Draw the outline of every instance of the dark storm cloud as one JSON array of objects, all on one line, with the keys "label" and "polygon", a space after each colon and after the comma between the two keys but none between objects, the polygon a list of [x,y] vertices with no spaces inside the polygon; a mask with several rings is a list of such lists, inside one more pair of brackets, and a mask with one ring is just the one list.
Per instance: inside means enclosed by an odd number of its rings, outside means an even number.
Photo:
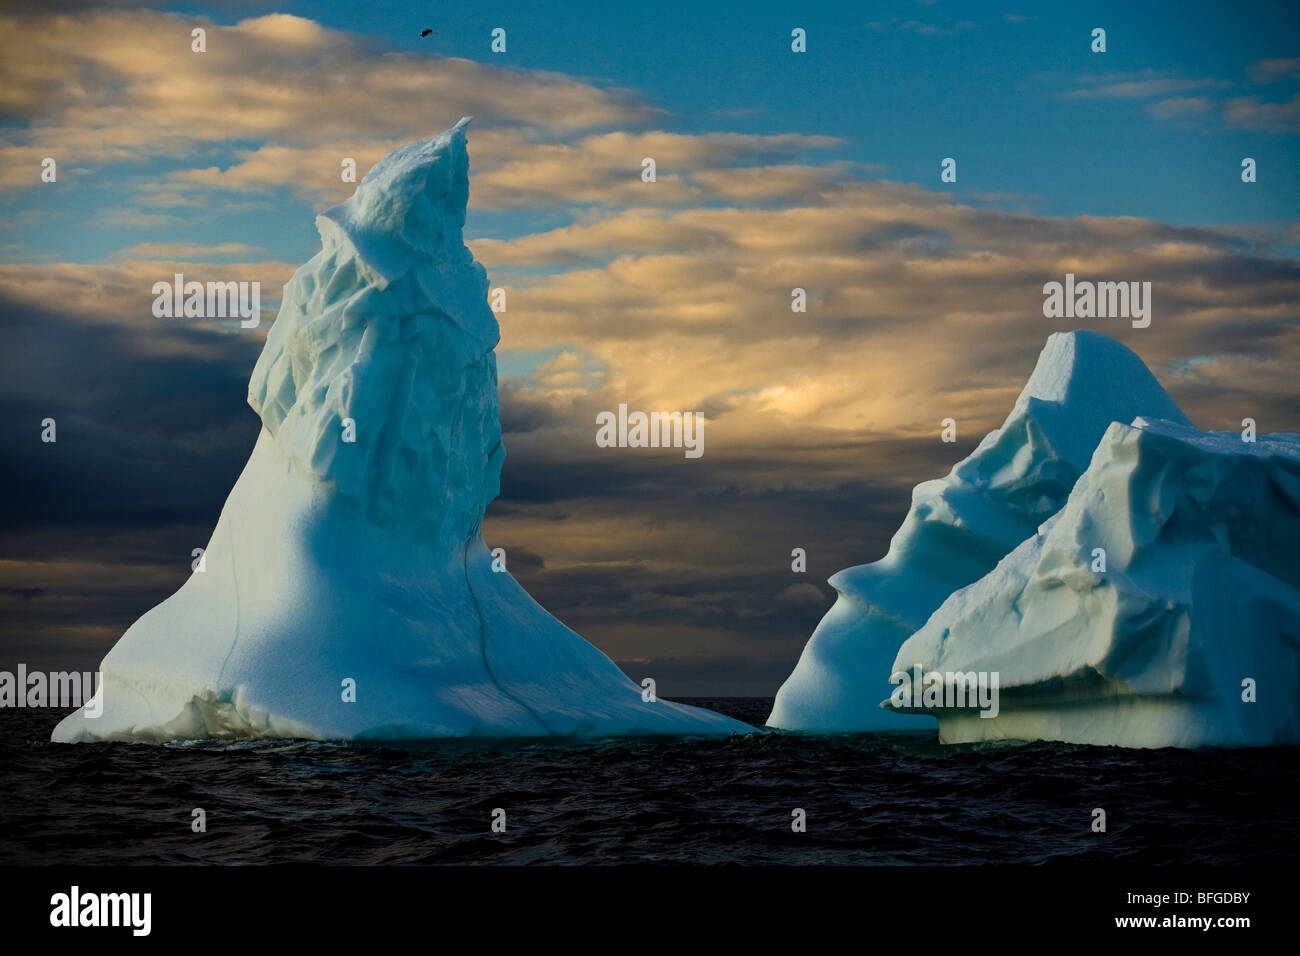
[{"label": "dark storm cloud", "polygon": [[[37,525],[102,524],[124,527],[214,520],[256,437],[260,422],[244,401],[247,379],[259,345],[245,338],[194,329],[88,323],[0,296],[0,335],[8,344],[0,360],[0,491],[13,505],[0,520],[0,533]],[[200,337],[204,347],[199,354],[168,354],[158,348],[160,338]],[[41,442],[42,420],[56,420],[57,442]]]},{"label": "dark storm cloud", "polygon": [[502,432],[506,435],[528,433],[544,427],[559,424],[562,420],[551,404],[539,398],[529,389],[505,380],[500,383],[499,391],[500,416]]},{"label": "dark storm cloud", "polygon": [[[575,538],[603,538],[620,558],[553,562],[549,554],[563,550],[562,542],[549,540],[540,522],[520,525],[520,516],[545,507],[525,504],[506,520],[488,519],[485,535],[525,539],[546,559],[545,569],[512,569],[523,585],[550,612],[619,661],[630,676],[662,676],[656,669],[635,673],[626,662],[657,652],[674,663],[663,674],[677,694],[771,694],[791,670],[809,635],[836,596],[825,580],[841,568],[881,558],[909,503],[910,484],[886,485],[857,481],[817,488],[747,487],[732,482],[699,488],[699,481],[685,478],[657,483],[657,494],[647,497],[644,467],[607,468],[600,496],[566,499]],[[947,454],[916,453],[931,459],[927,474],[943,474],[949,457],[965,454],[946,445]],[[791,550],[803,547],[807,557],[807,572],[793,571]],[[631,521],[651,526],[647,535],[627,532]],[[527,470],[536,474],[538,463],[530,462]]]},{"label": "dark storm cloud", "polygon": [[615,661],[628,677],[639,684],[647,676],[656,681],[656,694],[662,698],[771,696],[771,692],[763,689],[778,687],[793,666],[793,661],[778,658],[752,659],[737,657],[711,659],[653,658]]}]

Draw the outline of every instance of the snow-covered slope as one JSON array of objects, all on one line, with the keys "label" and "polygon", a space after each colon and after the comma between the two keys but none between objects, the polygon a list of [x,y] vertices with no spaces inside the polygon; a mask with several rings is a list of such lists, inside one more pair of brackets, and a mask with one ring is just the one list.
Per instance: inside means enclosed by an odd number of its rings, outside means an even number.
[{"label": "snow-covered slope", "polygon": [[778,728],[815,732],[933,728],[932,716],[890,713],[878,705],[894,689],[888,681],[898,649],[954,591],[979,579],[1061,508],[1109,424],[1145,415],[1187,424],[1184,416],[1138,357],[1118,341],[1088,330],[1052,334],[1006,421],[942,479],[925,482],[914,488],[911,507],[886,556],[877,562],[840,571],[829,580],[840,595],[809,640],[793,673],[780,689],[768,724]]},{"label": "snow-covered slope", "polygon": [[469,186],[465,119],[444,135],[395,151],[370,170],[352,198],[316,218],[324,247],[286,285],[281,310],[250,381],[249,400],[264,422],[255,449],[224,507],[206,552],[205,568],[130,628],[102,662],[102,717],[72,713],[53,732],[54,741],[235,737],[347,739],[653,734],[722,734],[753,729],[716,713],[663,701],[647,702],[611,660],[542,610],[506,572],[495,572],[479,531],[485,508],[496,494],[503,458],[494,352],[499,330],[486,300],[487,277],[461,241]]},{"label": "snow-covered slope", "polygon": [[952,595],[898,653],[893,670],[999,673],[999,715],[990,719],[968,710],[939,711],[940,736],[946,743],[990,739],[1041,739],[1138,747],[1263,746],[1300,742],[1300,447],[1300,435],[1276,434],[1245,443],[1239,433],[1205,433],[1181,424],[1141,420],[1110,426],[1064,507],[982,579]]}]

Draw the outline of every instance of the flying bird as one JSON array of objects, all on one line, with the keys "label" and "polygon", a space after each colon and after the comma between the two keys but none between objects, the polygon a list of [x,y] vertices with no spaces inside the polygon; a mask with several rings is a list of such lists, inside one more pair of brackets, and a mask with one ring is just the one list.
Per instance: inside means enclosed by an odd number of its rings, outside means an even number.
[{"label": "flying bird", "polygon": [[421,32],[420,36],[423,38],[432,35],[438,35],[430,29],[426,29]]}]

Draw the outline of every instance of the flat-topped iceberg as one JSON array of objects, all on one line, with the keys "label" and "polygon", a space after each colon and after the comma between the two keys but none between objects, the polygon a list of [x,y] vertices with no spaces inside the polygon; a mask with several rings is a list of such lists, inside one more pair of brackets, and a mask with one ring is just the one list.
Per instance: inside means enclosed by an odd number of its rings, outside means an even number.
[{"label": "flat-topped iceberg", "polygon": [[979,581],[951,595],[897,654],[894,671],[999,674],[1000,700],[996,717],[982,717],[972,708],[937,710],[941,740],[1038,739],[1135,747],[1264,746],[1300,743],[1300,561],[1300,436],[1281,433],[1244,442],[1242,433],[1205,433],[1184,425],[1142,419],[1109,427],[1064,507]]},{"label": "flat-topped iceberg", "polygon": [[884,559],[841,571],[829,578],[839,597],[810,638],[794,671],[779,690],[768,725],[813,733],[933,728],[933,716],[886,712],[879,703],[895,689],[889,682],[898,649],[953,592],[978,580],[1060,509],[1110,423],[1147,415],[1187,424],[1187,419],[1138,357],[1121,343],[1090,330],[1052,334],[1006,421],[943,478],[922,483],[914,489],[909,510]]},{"label": "flat-topped iceberg", "polygon": [[884,559],[833,576],[840,597],[812,636],[796,668],[779,692],[770,725],[806,731],[904,730],[937,723],[941,741],[1042,740],[1135,747],[1263,746],[1300,743],[1300,457],[1300,435],[1202,432],[1192,426],[1134,353],[1105,335],[1079,331],[1051,335],[1009,418],[943,479],[916,486],[910,511]]},{"label": "flat-topped iceberg", "polygon": [[461,241],[468,194],[467,122],[440,136],[400,149],[376,164],[349,200],[316,218],[324,247],[285,286],[281,308],[250,381],[249,401],[264,423],[251,457],[225,503],[202,564],[178,592],[138,620],[104,658],[98,698],[57,725],[54,741],[285,737],[338,740],[542,736],[589,737],[632,734],[726,734],[754,729],[710,711],[644,697],[610,659],[541,609],[505,571],[497,570],[479,532],[485,509],[498,492],[503,457],[494,351],[500,332],[487,301],[487,276]]}]

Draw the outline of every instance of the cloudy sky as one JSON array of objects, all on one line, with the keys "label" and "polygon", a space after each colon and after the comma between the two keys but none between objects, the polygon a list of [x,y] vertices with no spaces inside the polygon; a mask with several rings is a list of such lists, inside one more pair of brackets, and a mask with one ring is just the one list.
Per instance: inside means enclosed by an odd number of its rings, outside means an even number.
[{"label": "cloudy sky", "polygon": [[[1300,431],[1295,379],[1300,345],[1300,43],[1291,4],[1095,4],[1085,13],[1006,3],[746,4],[743,14],[707,4],[233,2],[205,4],[11,4],[0,16],[0,492],[0,667],[92,667],[128,624],[182,584],[256,438],[259,422],[245,402],[247,380],[287,278],[319,246],[312,215],[351,193],[339,170],[348,157],[363,171],[388,150],[473,116],[468,244],[509,299],[498,354],[508,461],[484,533],[536,599],[639,678],[654,675],[662,695],[773,694],[832,598],[828,574],[882,556],[916,482],[942,474],[1003,418],[1050,332],[1082,325],[1116,336],[1138,352],[1200,427]],[[263,327],[153,317],[151,286],[175,274],[262,283]],[[1153,323],[1044,319],[1042,284],[1065,275],[1153,283]],[[595,413],[623,402],[634,408],[704,411],[706,454],[595,447]],[[57,419],[58,443],[40,442],[40,420]],[[807,289],[808,312],[791,313],[791,288]],[[790,571],[792,548],[807,549],[808,573]],[[958,443],[939,441],[944,417],[958,421]],[[807,53],[791,52],[792,28],[807,31]],[[1091,52],[1093,27],[1107,30],[1106,53]],[[957,182],[939,180],[944,157],[956,159]],[[1258,182],[1242,183],[1242,158],[1255,159]],[[655,158],[657,182],[641,181],[642,158]],[[57,182],[40,181],[45,157],[57,161]],[[191,51],[193,28],[206,29],[206,53]],[[496,27],[506,30],[506,52],[489,48]]]}]

